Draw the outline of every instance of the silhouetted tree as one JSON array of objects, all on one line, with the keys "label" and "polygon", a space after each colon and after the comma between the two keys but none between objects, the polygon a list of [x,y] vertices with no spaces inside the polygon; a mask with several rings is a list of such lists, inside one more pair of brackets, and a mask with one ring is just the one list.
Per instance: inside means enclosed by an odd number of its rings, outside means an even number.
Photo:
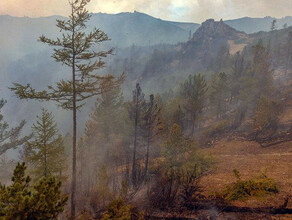
[{"label": "silhouetted tree", "polygon": [[139,84],[137,82],[135,90],[133,92],[133,100],[130,102],[129,107],[130,118],[134,121],[134,137],[132,165],[132,183],[135,185],[137,182],[137,172],[136,162],[138,139],[138,133],[139,125],[141,121],[141,119],[145,110],[146,103],[145,102],[144,95],[141,88]]}]

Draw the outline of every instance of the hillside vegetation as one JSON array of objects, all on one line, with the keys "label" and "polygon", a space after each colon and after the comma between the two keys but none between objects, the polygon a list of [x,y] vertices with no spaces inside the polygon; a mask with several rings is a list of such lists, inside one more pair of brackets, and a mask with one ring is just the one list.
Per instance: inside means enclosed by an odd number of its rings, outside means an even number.
[{"label": "hillside vegetation", "polygon": [[[266,26],[252,34],[241,31],[252,21],[248,18],[231,21],[208,19],[199,26],[195,24],[163,21],[138,12],[113,15],[103,14],[90,14],[86,9],[89,0],[75,0],[69,2],[71,12],[68,17],[26,18],[0,17],[1,25],[7,25],[7,32],[0,34],[1,38],[7,35],[0,43],[8,52],[0,52],[0,62],[4,64],[1,74],[0,127],[0,219],[37,219],[101,220],[179,219],[284,219],[292,216],[292,180],[291,176],[292,152],[292,27],[277,28],[277,20],[273,19],[270,25],[270,30],[265,32]],[[250,32],[272,18],[254,19],[257,24],[248,25]],[[279,20],[279,22],[289,22],[290,16]],[[33,44],[35,36],[39,36],[37,47]],[[56,24],[52,21],[57,18]]]}]

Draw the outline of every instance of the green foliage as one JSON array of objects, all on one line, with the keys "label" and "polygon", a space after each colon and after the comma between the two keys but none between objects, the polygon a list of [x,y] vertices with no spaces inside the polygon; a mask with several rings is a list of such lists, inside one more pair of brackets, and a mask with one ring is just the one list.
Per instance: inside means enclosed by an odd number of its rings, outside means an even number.
[{"label": "green foliage", "polygon": [[213,138],[224,133],[225,132],[229,129],[230,129],[230,121],[227,119],[225,119],[213,124],[205,130],[203,132],[201,138],[201,140],[206,141],[211,138]]},{"label": "green foliage", "polygon": [[129,111],[130,119],[132,120],[133,124],[133,136],[134,136],[132,164],[132,175],[131,173],[132,182],[135,186],[136,185],[143,180],[142,176],[138,169],[139,164],[137,162],[137,149],[139,142],[139,128],[142,123],[143,114],[146,112],[147,105],[144,96],[145,96],[143,92],[139,83],[137,83],[136,86],[135,90],[133,90],[133,98],[131,102],[129,102]]},{"label": "green foliage", "polygon": [[30,136],[26,136],[22,138],[19,138],[19,137],[24,126],[26,122],[24,121],[21,122],[17,127],[10,129],[8,123],[3,120],[4,117],[3,116],[1,113],[1,109],[3,108],[6,103],[6,101],[2,99],[0,99],[0,155],[4,154],[7,150],[11,149],[15,149],[17,146],[21,145],[27,141],[31,138],[31,134]]},{"label": "green foliage", "polygon": [[111,135],[119,133],[120,127],[115,125],[120,125],[122,122],[121,113],[123,106],[123,97],[120,85],[108,91],[106,91],[108,87],[114,87],[114,80],[102,80],[100,85],[101,89],[105,91],[101,95],[101,96],[97,98],[95,105],[94,111],[91,115],[91,119],[87,123],[88,129],[85,131],[90,132],[90,129],[94,129],[96,133],[104,133],[104,137],[107,141]]},{"label": "green foliage", "polygon": [[109,220],[113,219],[118,220],[130,220],[134,219],[138,220],[142,220],[144,219],[144,215],[143,212],[138,212],[133,206],[129,205],[128,205],[121,199],[116,199],[109,204],[105,213],[102,217],[101,220]]},{"label": "green foliage", "polygon": [[124,201],[120,199],[116,199],[118,200],[115,200],[108,205],[106,212],[101,219],[102,220],[108,220],[112,219],[123,220],[131,220],[131,214],[132,206],[128,205],[126,205]]},{"label": "green foliage", "polygon": [[165,118],[167,124],[167,128],[171,129],[170,128],[174,125],[172,124],[176,124],[179,125],[183,130],[184,126],[185,114],[181,106],[183,104],[181,99],[177,98],[172,98],[166,103],[163,109],[163,114]]},{"label": "green foliage", "polygon": [[113,195],[111,191],[109,186],[110,182],[110,177],[108,174],[107,169],[105,165],[103,165],[99,168],[98,173],[98,181],[96,187],[96,191],[98,195],[100,200],[101,200],[103,206],[104,206],[106,202],[112,199]]},{"label": "green foliage", "polygon": [[271,68],[271,60],[268,52],[264,45],[262,40],[260,40],[253,46],[248,51],[246,50],[241,53],[236,53],[233,58],[232,72],[230,76],[230,89],[231,95],[230,104],[232,104],[231,112],[234,117],[234,128],[238,127],[243,121],[247,113],[254,112],[257,102],[261,95],[266,95],[268,96],[272,94],[273,88],[272,84],[273,80],[272,76],[274,71]]},{"label": "green foliage", "polygon": [[214,74],[212,77],[212,83],[211,88],[210,99],[211,103],[215,109],[217,119],[222,117],[226,114],[227,108],[227,100],[228,100],[230,96],[229,92],[228,77],[226,73],[222,72],[218,74]]},{"label": "green foliage", "polygon": [[35,99],[41,101],[55,101],[58,105],[64,109],[73,111],[73,148],[72,152],[73,156],[72,165],[71,210],[71,220],[75,219],[76,174],[77,142],[77,109],[80,109],[88,98],[99,95],[121,84],[124,80],[124,73],[113,83],[111,87],[104,88],[100,87],[101,80],[112,80],[115,78],[110,75],[102,76],[98,75],[97,71],[104,67],[105,63],[102,59],[112,54],[112,49],[104,51],[95,51],[95,47],[101,43],[109,40],[108,36],[102,31],[95,28],[91,31],[86,31],[87,23],[91,16],[87,10],[86,7],[90,0],[69,0],[70,10],[69,19],[57,20],[57,26],[63,35],[55,40],[42,36],[38,40],[50,46],[54,47],[52,57],[55,61],[70,68],[72,78],[62,79],[53,85],[49,85],[46,90],[38,91],[29,84],[25,85],[14,83],[14,87],[10,88],[20,99]]},{"label": "green foliage", "polygon": [[188,79],[181,86],[181,96],[183,100],[183,106],[186,112],[188,118],[192,125],[191,135],[193,136],[194,134],[195,122],[197,119],[198,114],[202,112],[205,102],[205,95],[207,91],[207,83],[203,75],[199,74],[197,74],[192,76],[190,75]]},{"label": "green foliage", "polygon": [[[124,162],[124,158],[129,155],[128,147],[132,139],[130,135],[132,131],[132,124],[129,123],[128,106],[123,100],[123,96],[120,87],[116,87],[109,91],[105,91],[101,96],[97,98],[95,105],[89,119],[86,123],[84,135],[82,139],[83,145],[80,153],[81,163],[81,172],[83,176],[82,181],[87,188],[86,190],[93,189],[97,181],[98,181],[96,173],[97,171],[103,164],[107,167],[112,166],[113,164],[117,166]],[[111,80],[101,80],[101,87],[105,89],[115,83]],[[112,170],[108,173],[111,175],[114,170]]]},{"label": "green foliage", "polygon": [[35,176],[35,179],[38,179],[42,177],[47,177],[51,175],[55,175],[60,177],[64,177],[61,173],[65,171],[66,165],[66,160],[65,149],[62,136],[57,134],[58,133],[57,126],[51,113],[46,110],[47,109],[42,109],[42,115],[37,117],[36,123],[32,127],[33,132],[34,136],[34,140],[27,143],[27,155],[25,159],[31,166],[31,168]]},{"label": "green foliage", "polygon": [[217,196],[229,201],[240,200],[244,200],[251,196],[260,197],[267,195],[275,194],[279,192],[279,188],[278,186],[273,179],[267,177],[265,173],[263,173],[260,175],[252,179],[245,180],[241,180],[241,176],[238,170],[234,169],[236,170],[233,171],[237,181],[227,185],[223,191],[217,194]]},{"label": "green foliage", "polygon": [[25,163],[16,165],[12,179],[12,185],[8,186],[1,186],[0,191],[0,219],[11,220],[46,220],[57,219],[58,214],[59,214],[63,211],[68,199],[67,196],[62,195],[60,188],[61,188],[61,183],[54,178],[42,178],[32,189],[29,185],[31,180],[29,176],[25,176],[25,172],[26,168]]},{"label": "green foliage", "polygon": [[273,70],[271,69],[271,65],[269,55],[261,40],[254,46],[253,47],[253,61],[252,66],[249,73],[252,80],[250,84],[252,87],[251,91],[249,91],[251,96],[252,96],[251,100],[255,103],[258,98],[262,95],[270,95],[273,90],[272,81],[273,83],[272,73],[273,75]]},{"label": "green foliage", "polygon": [[[162,155],[164,160],[162,164],[166,167],[170,168],[174,172],[182,166],[187,162],[191,152],[192,154],[197,146],[195,142],[191,139],[187,139],[183,134],[180,126],[176,124],[175,123],[171,129],[170,129],[168,137],[162,147]],[[168,169],[166,169],[170,172],[173,172]]]},{"label": "green foliage", "polygon": [[161,106],[158,106],[158,104],[153,94],[151,95],[150,96],[150,101],[146,103],[146,107],[142,120],[143,120],[141,126],[144,138],[145,138],[147,145],[146,149],[145,170],[144,172],[146,176],[148,174],[148,170],[150,153],[150,146],[154,141],[155,138],[159,137],[163,134],[164,130],[164,126],[162,113],[161,110]]},{"label": "green foliage", "polygon": [[[128,117],[128,113],[123,101],[123,97],[120,86],[108,91],[106,91],[99,97],[98,97],[94,108],[89,120],[86,123],[85,133],[84,138],[85,147],[88,153],[95,157],[99,157],[100,162],[108,166],[113,157],[118,158],[120,152],[117,152],[115,146],[116,146],[116,142],[127,138],[128,124],[125,119]],[[104,91],[108,87],[112,87],[114,84],[114,80],[102,80],[101,84],[101,88],[104,88]],[[95,153],[91,151],[95,149]]]},{"label": "green foliage", "polygon": [[189,203],[199,188],[197,184],[199,180],[212,166],[212,159],[200,154],[197,150],[197,144],[192,139],[188,139],[183,135],[180,125],[174,124],[170,131],[167,139],[163,145],[162,154],[162,159],[157,170],[156,183],[152,189],[151,198],[153,205],[157,205],[160,207],[167,207],[172,206],[175,201],[178,194],[180,194]]},{"label": "green foliage", "polygon": [[[61,20],[57,20],[57,26],[62,34],[61,37],[54,40],[48,38],[42,35],[39,39],[39,41],[55,48],[52,58],[57,62],[67,66],[72,69],[72,79],[68,80],[63,79],[56,83],[54,87],[53,85],[48,86],[47,90],[37,91],[32,88],[30,84],[22,85],[14,82],[14,87],[10,89],[21,99],[36,99],[42,101],[54,100],[63,108],[72,110],[75,108],[80,108],[84,105],[84,101],[92,96],[99,95],[104,92],[99,85],[102,79],[113,79],[113,76],[100,76],[95,72],[104,67],[105,63],[102,59],[112,54],[112,49],[105,51],[95,51],[94,47],[101,43],[110,40],[104,32],[99,29],[95,28],[90,32],[86,31],[87,23],[91,16],[85,6],[90,2],[87,0],[69,0],[71,11],[69,19]],[[119,85],[124,80],[124,74],[115,82]]]},{"label": "green foliage", "polygon": [[279,104],[275,101],[265,96],[261,96],[258,100],[257,107],[253,119],[253,126],[256,133],[256,135],[258,135],[263,132],[270,130],[274,131],[277,127],[278,121],[279,120],[280,108]]}]

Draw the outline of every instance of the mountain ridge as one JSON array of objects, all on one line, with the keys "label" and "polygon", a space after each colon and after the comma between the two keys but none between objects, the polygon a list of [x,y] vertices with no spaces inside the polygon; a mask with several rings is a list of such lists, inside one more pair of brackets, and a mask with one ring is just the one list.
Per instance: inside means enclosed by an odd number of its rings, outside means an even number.
[{"label": "mountain ridge", "polygon": [[[202,45],[200,41],[190,42],[190,34],[187,25],[192,25],[189,23],[182,23],[170,22],[154,18],[148,15],[135,12],[137,13],[122,13],[117,16],[107,15],[102,13],[98,14],[93,14],[91,21],[88,23],[90,27],[96,26],[108,34],[112,41],[101,45],[116,48],[115,52],[117,56],[112,56],[107,64],[112,69],[107,69],[106,71],[113,74],[119,74],[124,70],[128,75],[129,83],[125,85],[130,93],[135,82],[143,79],[143,87],[146,89],[151,83],[151,88],[156,89],[171,85],[175,82],[184,78],[188,74],[206,69],[212,59],[217,55],[219,47],[228,40],[234,40],[227,38],[217,39],[213,42],[208,40]],[[11,94],[7,87],[12,85],[12,82],[29,83],[40,89],[62,77],[70,76],[69,72],[65,69],[63,69],[50,58],[52,50],[47,46],[37,42],[38,37],[43,34],[51,38],[61,35],[56,26],[55,16],[38,19],[39,18],[17,18],[9,16],[0,17],[0,29],[5,31],[0,32],[0,61],[1,65],[0,80],[2,98],[9,99],[10,103],[7,107],[7,114],[12,116],[7,121],[16,121],[22,119],[24,113],[29,121],[35,116],[34,110],[38,108],[41,104],[34,103],[17,100]],[[60,122],[60,129],[65,131],[69,124],[63,123],[63,118],[65,113],[60,111],[56,117]],[[82,119],[90,113],[90,108],[85,108]],[[49,109],[54,110],[53,104],[48,104]],[[112,18],[103,20],[107,21],[101,24],[101,18]],[[232,29],[235,33],[235,39],[237,34],[244,34]],[[136,53],[131,53],[135,43]],[[232,34],[227,34],[229,38]],[[222,25],[226,22],[221,21]],[[128,49],[128,53],[124,52]],[[153,87],[154,84],[158,86]],[[185,30],[181,27],[184,26]]]}]

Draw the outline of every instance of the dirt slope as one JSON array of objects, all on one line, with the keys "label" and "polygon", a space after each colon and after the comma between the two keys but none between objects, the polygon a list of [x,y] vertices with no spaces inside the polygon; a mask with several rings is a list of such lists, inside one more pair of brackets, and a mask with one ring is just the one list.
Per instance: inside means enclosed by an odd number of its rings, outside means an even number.
[{"label": "dirt slope", "polygon": [[[266,169],[267,171],[267,175],[275,180],[279,184],[280,192],[277,196],[270,196],[259,199],[252,199],[242,202],[236,202],[233,204],[240,206],[256,207],[273,206],[279,206],[283,204],[285,197],[292,195],[292,142],[289,142],[267,148],[263,148],[255,142],[239,140],[231,140],[223,139],[215,144],[213,148],[202,150],[213,155],[217,163],[216,169],[202,180],[202,185],[206,194],[212,193],[212,192],[223,189],[225,184],[235,181],[235,178],[232,171],[235,169],[239,170],[242,175],[242,179],[254,177],[258,175]],[[292,208],[292,201],[290,201],[287,207]]]}]

